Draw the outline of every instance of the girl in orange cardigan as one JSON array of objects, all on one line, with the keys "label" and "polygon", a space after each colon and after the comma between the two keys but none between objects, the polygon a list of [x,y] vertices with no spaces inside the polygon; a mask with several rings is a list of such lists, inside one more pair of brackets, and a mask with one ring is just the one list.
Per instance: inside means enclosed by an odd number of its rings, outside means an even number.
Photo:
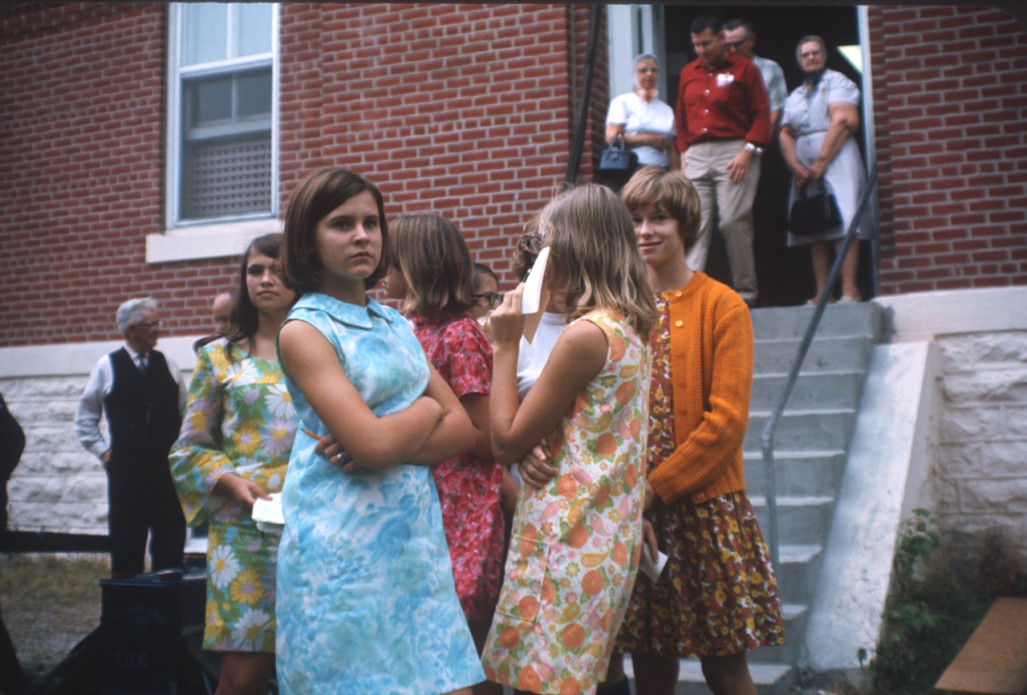
[{"label": "girl in orange cardigan", "polygon": [[[656,583],[640,573],[618,640],[618,649],[631,651],[638,695],[675,692],[679,658],[699,656],[708,686],[716,694],[757,694],[748,669],[746,651],[783,642],[783,626],[777,589],[768,552],[745,490],[742,446],[747,424],[753,365],[753,337],[749,310],[738,293],[685,264],[685,255],[700,223],[699,201],[693,186],[682,174],[648,166],[635,174],[620,194],[633,216],[637,243],[661,312],[661,322],[650,338],[654,372],[651,381],[647,509],[660,548],[670,559]],[[620,659],[613,659],[609,683],[619,681]]]}]

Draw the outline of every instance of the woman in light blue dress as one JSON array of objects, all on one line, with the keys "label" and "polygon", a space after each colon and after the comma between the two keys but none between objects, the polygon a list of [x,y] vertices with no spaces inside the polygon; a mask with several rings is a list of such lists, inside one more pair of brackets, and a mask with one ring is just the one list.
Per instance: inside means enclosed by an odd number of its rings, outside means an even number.
[{"label": "woman in light blue dress", "polygon": [[294,192],[286,212],[283,272],[287,284],[301,294],[279,334],[279,356],[301,422],[282,495],[285,529],[279,551],[277,609],[277,665],[280,692],[301,694],[356,693],[465,693],[484,677],[454,586],[437,493],[427,464],[458,456],[474,446],[474,431],[459,401],[431,365],[402,315],[365,295],[388,269],[386,224],[381,193],[371,183],[345,169],[328,169],[312,175]]},{"label": "woman in light blue dress", "polygon": [[[801,236],[789,231],[787,246],[809,245],[812,265],[817,287],[816,297],[820,297],[830,271],[833,254],[841,247],[841,241],[856,213],[866,182],[863,162],[854,136],[859,127],[859,90],[853,82],[840,73],[826,68],[827,60],[826,46],[820,37],[812,35],[800,39],[795,54],[805,76],[804,82],[789,95],[786,102],[779,139],[782,155],[793,176],[789,210],[801,188],[819,179],[835,197],[842,222],[838,227],[816,235]],[[852,244],[841,267],[841,302],[862,301],[858,285],[859,244]],[[864,216],[858,231],[860,239],[870,238],[872,227],[868,217]]]}]

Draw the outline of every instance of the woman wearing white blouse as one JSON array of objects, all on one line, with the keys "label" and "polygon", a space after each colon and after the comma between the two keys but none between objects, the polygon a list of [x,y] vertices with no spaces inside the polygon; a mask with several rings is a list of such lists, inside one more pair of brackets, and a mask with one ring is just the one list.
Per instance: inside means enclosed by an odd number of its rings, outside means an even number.
[{"label": "woman wearing white blouse", "polygon": [[635,90],[618,96],[610,102],[606,123],[605,139],[609,145],[620,134],[624,135],[625,145],[638,155],[638,167],[653,165],[675,169],[680,168],[679,155],[676,147],[673,109],[658,98],[657,84],[659,72],[658,60],[652,54],[642,53],[633,60]]}]

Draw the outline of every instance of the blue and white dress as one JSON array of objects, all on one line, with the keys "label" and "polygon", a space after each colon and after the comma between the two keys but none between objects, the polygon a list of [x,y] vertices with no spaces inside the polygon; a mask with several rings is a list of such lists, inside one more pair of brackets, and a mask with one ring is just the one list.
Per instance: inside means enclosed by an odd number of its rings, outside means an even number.
[{"label": "blue and white dress", "polygon": [[[346,474],[313,451],[317,441],[301,431],[297,433],[282,494],[285,528],[279,551],[277,595],[277,670],[281,694],[388,693],[422,695],[452,691],[485,680],[454,586],[438,498],[429,467],[402,464],[383,470]],[[301,320],[313,326],[331,342],[350,381],[376,415],[383,416],[406,409],[425,392],[430,376],[427,358],[401,314],[368,298],[366,307],[346,303],[319,293],[307,293],[295,304],[286,320]],[[286,378],[302,427],[323,436],[328,431],[295,383]]]},{"label": "blue and white dress", "polygon": [[[809,92],[803,83],[789,95],[785,103],[782,126],[790,126],[796,133],[796,155],[799,162],[808,168],[815,162],[830,125],[829,105],[833,103],[843,103],[858,106],[860,98],[858,87],[841,73],[828,69]],[[787,246],[792,247],[842,238],[856,213],[866,182],[864,166],[855,137],[849,135],[839,151],[825,169],[823,177],[829,191],[834,194],[842,220],[842,225],[817,235],[798,235],[788,232]],[[869,216],[865,215],[858,230],[858,238],[869,239],[873,228]],[[789,204],[789,210],[799,192],[793,178]]]}]

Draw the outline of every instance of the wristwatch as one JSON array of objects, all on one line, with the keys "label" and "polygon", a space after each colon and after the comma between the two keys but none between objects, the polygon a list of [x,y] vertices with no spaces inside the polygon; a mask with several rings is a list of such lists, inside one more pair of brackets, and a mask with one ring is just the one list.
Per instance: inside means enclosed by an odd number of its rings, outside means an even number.
[{"label": "wristwatch", "polygon": [[746,142],[745,149],[757,155],[762,154],[763,148],[756,145],[750,142]]}]

